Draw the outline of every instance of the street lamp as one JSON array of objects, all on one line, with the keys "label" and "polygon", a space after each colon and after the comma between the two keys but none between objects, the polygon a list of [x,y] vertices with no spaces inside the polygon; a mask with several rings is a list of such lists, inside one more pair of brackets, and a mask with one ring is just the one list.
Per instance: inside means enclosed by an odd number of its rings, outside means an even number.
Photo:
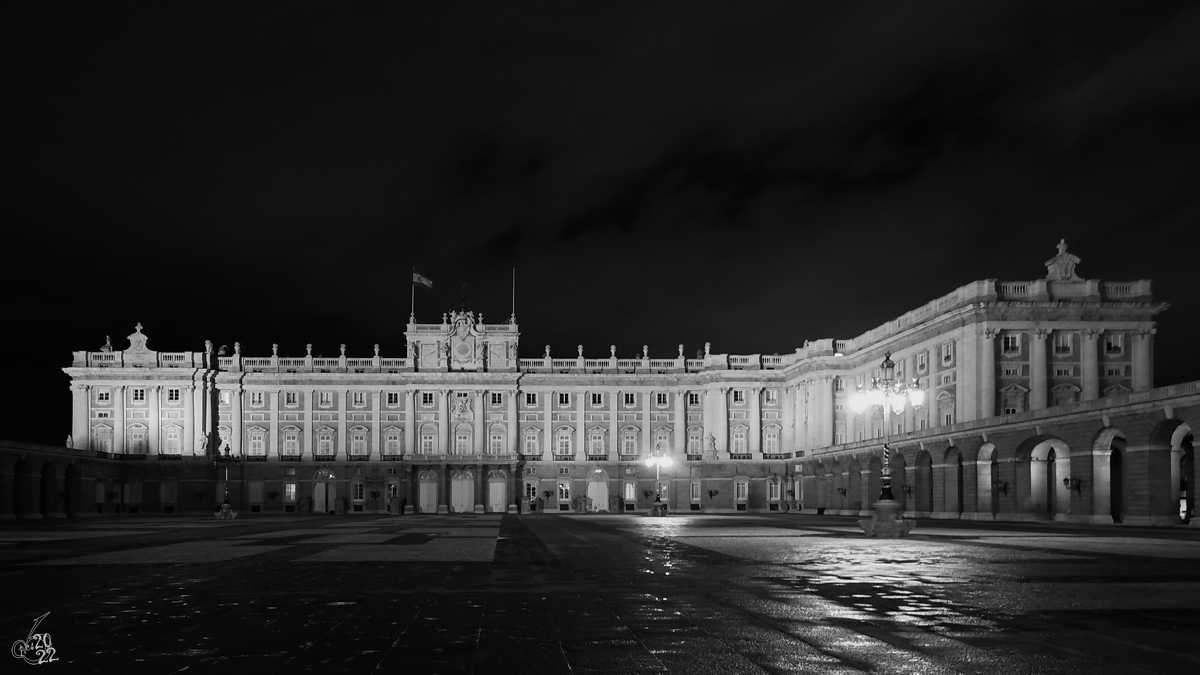
[{"label": "street lamp", "polygon": [[240,454],[236,456],[232,455],[230,445],[224,444],[224,455],[219,449],[213,458],[213,463],[218,467],[224,467],[225,480],[224,483],[224,500],[221,506],[221,518],[231,519],[235,517],[232,513],[228,498],[229,474],[229,466],[232,464],[241,464],[242,458]]},{"label": "street lamp", "polygon": [[899,533],[890,525],[880,525],[884,522],[895,523],[900,506],[894,499],[891,488],[890,453],[890,417],[892,413],[900,414],[910,402],[915,407],[920,407],[924,401],[924,391],[919,388],[919,380],[915,378],[908,384],[895,379],[895,364],[890,358],[891,352],[887,351],[880,367],[880,376],[872,378],[870,387],[866,389],[861,388],[849,398],[850,409],[859,414],[878,405],[883,408],[884,437],[880,500],[873,505],[875,516],[869,520],[860,521],[860,525],[872,536],[878,531],[886,530],[893,532],[892,536],[901,536],[911,529],[911,522],[899,528]]},{"label": "street lamp", "polygon": [[656,471],[655,499],[656,505],[661,503],[661,493],[660,472],[661,468],[669,468],[674,463],[671,457],[662,453],[661,443],[655,449],[655,454],[645,460],[648,467],[654,467]]}]

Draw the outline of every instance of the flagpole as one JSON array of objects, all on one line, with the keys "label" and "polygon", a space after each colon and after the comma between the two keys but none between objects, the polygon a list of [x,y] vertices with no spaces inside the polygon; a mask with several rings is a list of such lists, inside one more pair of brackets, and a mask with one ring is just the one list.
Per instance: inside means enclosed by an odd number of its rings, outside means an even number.
[{"label": "flagpole", "polygon": [[512,312],[511,316],[510,321],[515,324],[515,266],[512,269]]},{"label": "flagpole", "polygon": [[[415,322],[415,282],[410,278],[410,322]],[[415,266],[413,269],[413,273],[415,276]]]}]

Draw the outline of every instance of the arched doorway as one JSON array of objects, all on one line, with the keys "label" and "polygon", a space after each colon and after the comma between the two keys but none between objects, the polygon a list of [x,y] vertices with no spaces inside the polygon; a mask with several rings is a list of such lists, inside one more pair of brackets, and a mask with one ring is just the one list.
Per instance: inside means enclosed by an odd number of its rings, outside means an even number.
[{"label": "arched doorway", "polygon": [[474,477],[471,470],[452,470],[451,477],[450,511],[457,513],[469,513],[473,512]]},{"label": "arched doorway", "polygon": [[1044,435],[1028,439],[1021,443],[1015,454],[1018,515],[1026,519],[1043,520],[1065,520],[1070,512],[1069,486],[1063,483],[1064,478],[1070,479],[1070,467],[1069,448],[1061,439]]},{"label": "arched doorway", "polygon": [[487,476],[487,511],[490,513],[504,513],[507,509],[507,474],[502,470],[491,470]]},{"label": "arched doorway", "polygon": [[868,465],[868,475],[867,488],[868,492],[864,501],[864,509],[869,507],[879,500],[881,489],[881,473],[882,461],[878,455],[872,455]]},{"label": "arched doorway", "polygon": [[314,476],[312,507],[312,512],[316,514],[334,513],[336,509],[336,478],[332,471],[323,469],[316,472]]},{"label": "arched doorway", "polygon": [[78,466],[74,464],[69,464],[64,471],[64,513],[69,516],[78,514],[80,509],[81,489],[81,483],[80,472]]},{"label": "arched doorway", "polygon": [[1190,522],[1195,508],[1195,486],[1194,473],[1195,469],[1194,446],[1194,435],[1190,432],[1185,435],[1180,444],[1182,452],[1180,461],[1181,495],[1180,517],[1185,522]]},{"label": "arched doorway", "polygon": [[591,512],[607,512],[609,508],[609,475],[603,469],[594,469],[587,474],[587,486],[586,490],[587,504],[587,510]]},{"label": "arched doorway", "polygon": [[29,501],[32,494],[32,487],[29,463],[23,459],[15,463],[13,471],[14,479],[12,497],[12,511],[15,518],[31,517]]},{"label": "arched doorway", "polygon": [[437,513],[438,485],[438,477],[436,472],[432,470],[423,470],[418,475],[418,513]]},{"label": "arched doorway", "polygon": [[53,463],[45,461],[41,470],[40,509],[43,517],[50,517],[61,514],[58,510],[59,491],[57,484],[57,471]]},{"label": "arched doorway", "polygon": [[[1168,418],[1159,423],[1151,433],[1147,456],[1149,479],[1148,489],[1149,495],[1148,518],[1142,517],[1137,520],[1153,525],[1175,524],[1181,522],[1180,512],[1186,510],[1188,482],[1182,471],[1186,453],[1185,442],[1190,448],[1191,428],[1180,420]],[[1139,505],[1129,505],[1129,511],[1136,514]],[[1129,467],[1125,467],[1128,473],[1135,474]]]},{"label": "arched doorway", "polygon": [[916,457],[914,499],[916,512],[928,516],[932,510],[933,493],[932,476],[932,459],[929,451],[921,450]]},{"label": "arched doorway", "polygon": [[861,464],[857,458],[851,461],[849,465],[848,483],[849,501],[848,507],[850,511],[857,513],[863,509],[862,494]]}]

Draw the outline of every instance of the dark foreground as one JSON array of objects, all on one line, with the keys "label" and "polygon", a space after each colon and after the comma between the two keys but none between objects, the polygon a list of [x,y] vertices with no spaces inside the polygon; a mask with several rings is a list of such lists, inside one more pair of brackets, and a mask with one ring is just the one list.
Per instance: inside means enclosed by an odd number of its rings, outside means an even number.
[{"label": "dark foreground", "polygon": [[792,673],[1101,673],[1200,672],[1200,532],[1054,526],[923,522],[907,540],[867,540],[845,518],[794,516],[467,516],[250,518],[227,522],[189,518],[113,518],[89,521],[0,523],[3,639],[25,642],[36,618],[49,612],[36,631],[49,636],[57,662],[33,667],[9,656],[3,673],[43,667],[76,672],[165,673],[567,672]]}]

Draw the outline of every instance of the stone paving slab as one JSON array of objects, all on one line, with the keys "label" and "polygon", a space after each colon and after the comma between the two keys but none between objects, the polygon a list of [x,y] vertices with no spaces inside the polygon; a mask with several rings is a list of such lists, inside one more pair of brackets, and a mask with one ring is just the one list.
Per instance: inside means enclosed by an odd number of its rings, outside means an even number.
[{"label": "stone paving slab", "polygon": [[978,537],[975,542],[1011,546],[1033,546],[1060,550],[1129,555],[1200,560],[1200,542],[1124,537],[1089,537],[1077,536],[1068,536],[1027,538],[1011,537]]},{"label": "stone paving slab", "polygon": [[132,530],[116,531],[91,530],[87,531],[0,531],[0,541],[7,542],[42,541],[56,541],[103,537],[128,536],[148,533],[152,530]]},{"label": "stone paving slab", "polygon": [[179,563],[187,564],[224,562],[286,548],[281,546],[250,546],[238,545],[234,542],[216,541],[218,542],[189,542],[121,551],[108,552],[69,558],[47,560],[28,564],[43,565],[115,565],[136,564],[145,565]]},{"label": "stone paving slab", "polygon": [[[256,534],[247,534],[232,536],[227,539],[270,539],[287,538],[305,535],[322,535],[335,536],[328,529],[320,528],[300,528],[295,529],[270,531]],[[378,528],[356,527],[354,528],[344,528],[336,532],[339,535],[368,533],[377,531]]]},{"label": "stone paving slab", "polygon": [[499,527],[488,527],[484,528],[476,527],[409,527],[398,531],[405,533],[422,534],[433,534],[446,535],[452,537],[473,537],[494,538],[499,535]]},{"label": "stone paving slab", "polygon": [[415,546],[393,545],[375,545],[363,544],[342,546],[295,559],[295,562],[311,563],[320,562],[491,562],[495,556],[496,543],[495,539],[485,540],[462,539],[457,541],[441,540],[434,540],[422,545]]},{"label": "stone paving slab", "polygon": [[291,542],[297,544],[381,544],[400,536],[396,534],[369,534],[347,533],[340,533],[338,534],[328,534],[323,536]]},{"label": "stone paving slab", "polygon": [[769,537],[800,537],[827,534],[818,530],[802,530],[783,527],[740,527],[736,528],[722,527],[656,526],[643,527],[634,526],[620,528],[626,531],[676,538],[697,537],[752,537],[756,538]]}]

